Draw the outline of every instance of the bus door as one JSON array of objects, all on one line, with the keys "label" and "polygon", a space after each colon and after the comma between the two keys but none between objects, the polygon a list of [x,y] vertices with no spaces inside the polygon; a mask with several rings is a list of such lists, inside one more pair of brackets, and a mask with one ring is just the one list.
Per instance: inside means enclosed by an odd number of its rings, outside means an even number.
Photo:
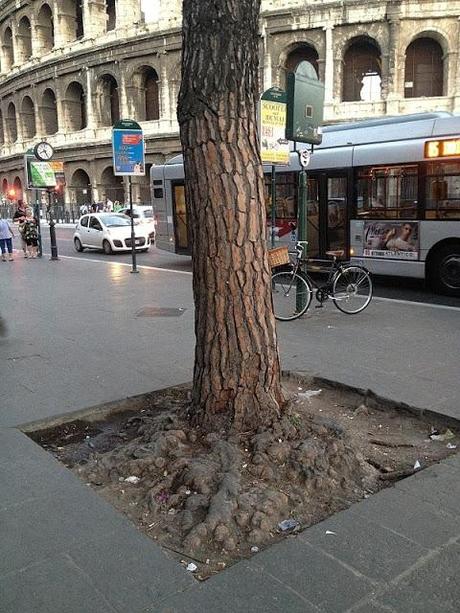
[{"label": "bus door", "polygon": [[183,182],[172,182],[171,186],[172,190],[173,210],[173,214],[175,237],[176,253],[188,254],[190,252],[189,245],[189,239],[185,193],[185,186]]}]

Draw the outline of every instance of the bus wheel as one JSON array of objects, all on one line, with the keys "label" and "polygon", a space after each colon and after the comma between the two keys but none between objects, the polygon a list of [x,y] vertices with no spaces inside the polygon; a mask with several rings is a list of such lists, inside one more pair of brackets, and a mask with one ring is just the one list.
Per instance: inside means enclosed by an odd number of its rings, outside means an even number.
[{"label": "bus wheel", "polygon": [[460,244],[449,244],[443,246],[436,251],[429,266],[429,281],[431,286],[435,292],[453,296],[460,296]]}]

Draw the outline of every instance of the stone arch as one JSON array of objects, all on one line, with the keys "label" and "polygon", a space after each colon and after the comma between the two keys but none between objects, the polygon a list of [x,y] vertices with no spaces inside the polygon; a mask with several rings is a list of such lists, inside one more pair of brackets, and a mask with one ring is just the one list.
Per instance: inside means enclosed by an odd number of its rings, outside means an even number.
[{"label": "stone arch", "polygon": [[4,127],[3,122],[3,114],[0,108],[0,145],[3,145],[5,141]]},{"label": "stone arch", "polygon": [[14,57],[13,40],[12,29],[8,26],[4,31],[2,39],[3,63],[3,71],[8,72],[14,64]]},{"label": "stone arch", "polygon": [[111,74],[105,72],[99,79],[97,85],[97,90],[99,106],[99,122],[100,126],[111,126],[120,120],[120,108],[119,91],[117,79]]},{"label": "stone arch", "polygon": [[20,20],[18,25],[17,36],[18,62],[25,62],[31,58],[32,54],[32,36],[31,25],[30,21],[27,16],[23,16]]},{"label": "stone arch", "polygon": [[72,201],[79,205],[88,204],[92,204],[92,190],[90,178],[87,172],[83,168],[79,168],[73,173],[69,187],[72,193]]},{"label": "stone arch", "polygon": [[21,106],[21,120],[22,134],[24,139],[28,139],[33,138],[36,134],[36,129],[35,106],[30,96],[25,96],[22,101]]},{"label": "stone arch", "polygon": [[9,183],[7,178],[5,176],[2,181],[2,192],[5,196],[7,194],[9,187]]},{"label": "stone arch", "polygon": [[100,183],[102,198],[110,198],[113,202],[117,201],[124,204],[125,196],[123,177],[115,176],[113,170],[113,166],[107,166],[101,174],[101,179]]},{"label": "stone arch", "polygon": [[294,72],[302,61],[308,61],[313,67],[318,77],[319,75],[319,55],[314,45],[307,42],[301,42],[299,41],[288,46],[280,56],[280,64],[282,69],[281,80],[281,87],[286,88],[286,74],[289,72]]},{"label": "stone arch", "polygon": [[83,86],[78,81],[73,81],[68,85],[63,102],[64,106],[65,120],[66,129],[72,132],[79,131],[87,127],[87,119],[86,98]]},{"label": "stone arch", "polygon": [[376,40],[368,36],[363,35],[352,38],[344,49],[343,60],[342,101],[363,101],[372,102],[381,100],[382,64],[380,47]]},{"label": "stone arch", "polygon": [[446,86],[446,74],[444,58],[444,53],[445,39],[434,33],[422,33],[415,38],[406,48],[405,57],[404,98],[423,97],[435,97],[444,95]]},{"label": "stone arch", "polygon": [[45,135],[51,135],[57,133],[59,128],[58,122],[57,105],[55,92],[50,88],[46,88],[42,96],[41,109],[42,127]]},{"label": "stone arch", "polygon": [[105,0],[106,14],[106,31],[113,31],[116,27],[117,17],[116,0]]},{"label": "stone arch", "polygon": [[133,76],[133,96],[136,102],[137,107],[136,112],[139,121],[147,121],[158,120],[160,116],[159,76],[156,70],[152,67],[148,65],[142,65],[136,71]]},{"label": "stone arch", "polygon": [[37,17],[37,25],[36,29],[37,35],[37,42],[42,53],[50,53],[54,47],[55,41],[54,21],[52,9],[47,3],[44,3],[39,10]]},{"label": "stone arch", "polygon": [[83,38],[84,34],[83,11],[83,0],[59,0],[59,14],[58,12],[60,34],[63,41],[70,42]]},{"label": "stone arch", "polygon": [[12,143],[16,142],[18,137],[16,108],[14,103],[10,102],[7,108],[6,125],[6,134],[8,143]]}]

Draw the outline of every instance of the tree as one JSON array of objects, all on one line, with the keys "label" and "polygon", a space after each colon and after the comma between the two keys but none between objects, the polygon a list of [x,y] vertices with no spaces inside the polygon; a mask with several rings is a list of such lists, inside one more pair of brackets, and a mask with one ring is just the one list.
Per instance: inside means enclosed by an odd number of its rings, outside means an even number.
[{"label": "tree", "polygon": [[196,346],[192,397],[195,422],[210,430],[224,429],[239,432],[269,426],[279,417],[283,403],[275,322],[271,305],[271,284],[265,237],[266,223],[262,164],[260,159],[256,114],[258,90],[258,35],[260,0],[183,0],[183,43],[182,76],[178,112],[186,178],[186,195],[192,248]]}]

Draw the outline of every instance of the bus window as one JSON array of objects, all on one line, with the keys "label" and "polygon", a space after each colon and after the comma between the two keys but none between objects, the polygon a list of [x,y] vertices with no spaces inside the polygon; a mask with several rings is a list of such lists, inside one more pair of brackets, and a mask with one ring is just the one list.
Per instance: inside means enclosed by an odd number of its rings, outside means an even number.
[{"label": "bus window", "polygon": [[451,162],[449,163],[431,163],[428,165],[426,193],[426,200],[425,215],[426,219],[460,219],[460,162]]},{"label": "bus window", "polygon": [[189,246],[188,243],[188,238],[187,217],[185,195],[185,185],[175,185],[174,190],[175,227],[176,233],[176,245],[179,250],[187,250]]},{"label": "bus window", "polygon": [[[275,235],[278,240],[286,240],[292,233],[295,229],[297,214],[297,188],[298,174],[291,172],[280,172],[276,174],[276,222]],[[268,174],[264,174],[264,188],[265,196],[268,232],[268,236],[270,235],[271,215],[272,200],[271,193],[271,176]]]},{"label": "bus window", "polygon": [[417,218],[418,188],[418,166],[390,166],[388,167],[370,167],[362,168],[358,171],[357,192],[358,216],[364,218],[403,219]]}]

